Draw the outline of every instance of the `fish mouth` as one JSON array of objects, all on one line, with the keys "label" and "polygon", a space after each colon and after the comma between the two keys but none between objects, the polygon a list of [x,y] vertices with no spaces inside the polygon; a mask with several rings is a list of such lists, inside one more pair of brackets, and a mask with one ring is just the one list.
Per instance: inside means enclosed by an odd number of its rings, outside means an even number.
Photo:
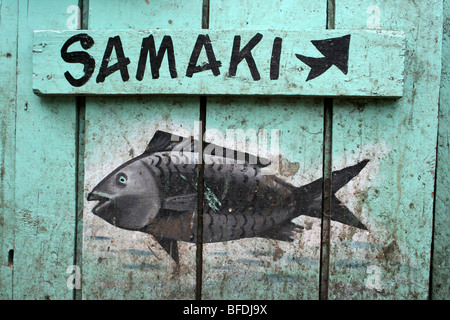
[{"label": "fish mouth", "polygon": [[93,213],[95,214],[108,205],[112,199],[110,195],[105,194],[97,192],[92,192],[88,195],[87,200],[90,201],[98,201],[98,203],[92,210]]}]

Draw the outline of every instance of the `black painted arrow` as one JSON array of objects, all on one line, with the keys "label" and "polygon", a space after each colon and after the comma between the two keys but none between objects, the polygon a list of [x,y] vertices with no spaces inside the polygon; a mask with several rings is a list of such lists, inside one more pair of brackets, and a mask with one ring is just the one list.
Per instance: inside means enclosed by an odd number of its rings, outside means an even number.
[{"label": "black painted arrow", "polygon": [[329,69],[333,65],[340,69],[346,75],[348,71],[349,43],[350,45],[350,34],[342,37],[325,39],[326,40],[311,40],[312,43],[325,57],[318,58],[308,57],[300,54],[296,54],[296,57],[309,66],[311,69],[306,80],[307,81],[311,80],[321,75]]}]

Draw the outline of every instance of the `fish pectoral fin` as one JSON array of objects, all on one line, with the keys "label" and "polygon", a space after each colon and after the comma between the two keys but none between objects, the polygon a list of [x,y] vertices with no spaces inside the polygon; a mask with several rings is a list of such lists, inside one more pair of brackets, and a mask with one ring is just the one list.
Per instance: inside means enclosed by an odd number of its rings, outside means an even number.
[{"label": "fish pectoral fin", "polygon": [[165,238],[155,238],[155,239],[161,246],[171,257],[176,263],[178,266],[179,262],[178,245],[176,240],[169,239]]},{"label": "fish pectoral fin", "polygon": [[261,237],[277,240],[290,242],[294,241],[295,237],[304,228],[292,222],[287,223],[279,226],[275,228],[269,230],[262,234]]},{"label": "fish pectoral fin", "polygon": [[181,195],[169,197],[165,198],[161,204],[161,209],[171,210],[181,212],[192,211],[196,211],[197,209],[198,198],[197,197],[197,193],[192,193],[194,194]]}]

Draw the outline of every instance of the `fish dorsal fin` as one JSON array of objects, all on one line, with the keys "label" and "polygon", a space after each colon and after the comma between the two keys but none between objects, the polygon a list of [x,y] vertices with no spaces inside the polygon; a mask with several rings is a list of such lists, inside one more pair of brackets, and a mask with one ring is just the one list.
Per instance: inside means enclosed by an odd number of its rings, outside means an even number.
[{"label": "fish dorsal fin", "polygon": [[[194,139],[192,136],[188,138],[174,134],[157,130],[148,145],[144,153],[147,154],[152,154],[158,152],[170,151],[193,152],[199,152],[199,145],[198,140]],[[242,161],[247,164],[254,165],[262,168],[270,165],[270,161],[268,159],[256,156],[248,153],[227,148],[215,144],[204,142],[205,155],[209,155]]]},{"label": "fish dorsal fin", "polygon": [[152,154],[157,152],[172,151],[174,147],[179,145],[186,141],[188,142],[192,139],[185,138],[177,135],[162,131],[157,130],[151,140],[147,146],[145,153]]}]

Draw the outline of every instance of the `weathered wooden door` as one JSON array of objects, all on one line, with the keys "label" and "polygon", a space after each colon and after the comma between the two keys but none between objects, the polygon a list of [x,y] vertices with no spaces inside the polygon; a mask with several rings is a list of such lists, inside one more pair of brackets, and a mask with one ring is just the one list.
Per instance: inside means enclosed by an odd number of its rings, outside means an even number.
[{"label": "weathered wooden door", "polygon": [[[1,134],[0,247],[0,297],[7,299],[416,299],[449,298],[448,271],[447,106],[447,71],[448,40],[442,1],[352,1],[341,0],[281,1],[166,0],[118,1],[0,1],[0,67]],[[176,137],[194,137],[202,143],[187,151],[204,151],[212,162],[175,163]],[[293,33],[298,35],[302,51],[289,52]],[[231,153],[224,157],[207,142],[227,148]],[[62,48],[57,39],[67,40],[74,35],[83,35]],[[93,63],[89,54],[100,46],[101,56]],[[340,52],[339,59],[330,58],[327,45]],[[129,192],[135,180],[141,183]],[[292,81],[291,74],[304,80]],[[235,162],[240,154],[244,164]]]}]

